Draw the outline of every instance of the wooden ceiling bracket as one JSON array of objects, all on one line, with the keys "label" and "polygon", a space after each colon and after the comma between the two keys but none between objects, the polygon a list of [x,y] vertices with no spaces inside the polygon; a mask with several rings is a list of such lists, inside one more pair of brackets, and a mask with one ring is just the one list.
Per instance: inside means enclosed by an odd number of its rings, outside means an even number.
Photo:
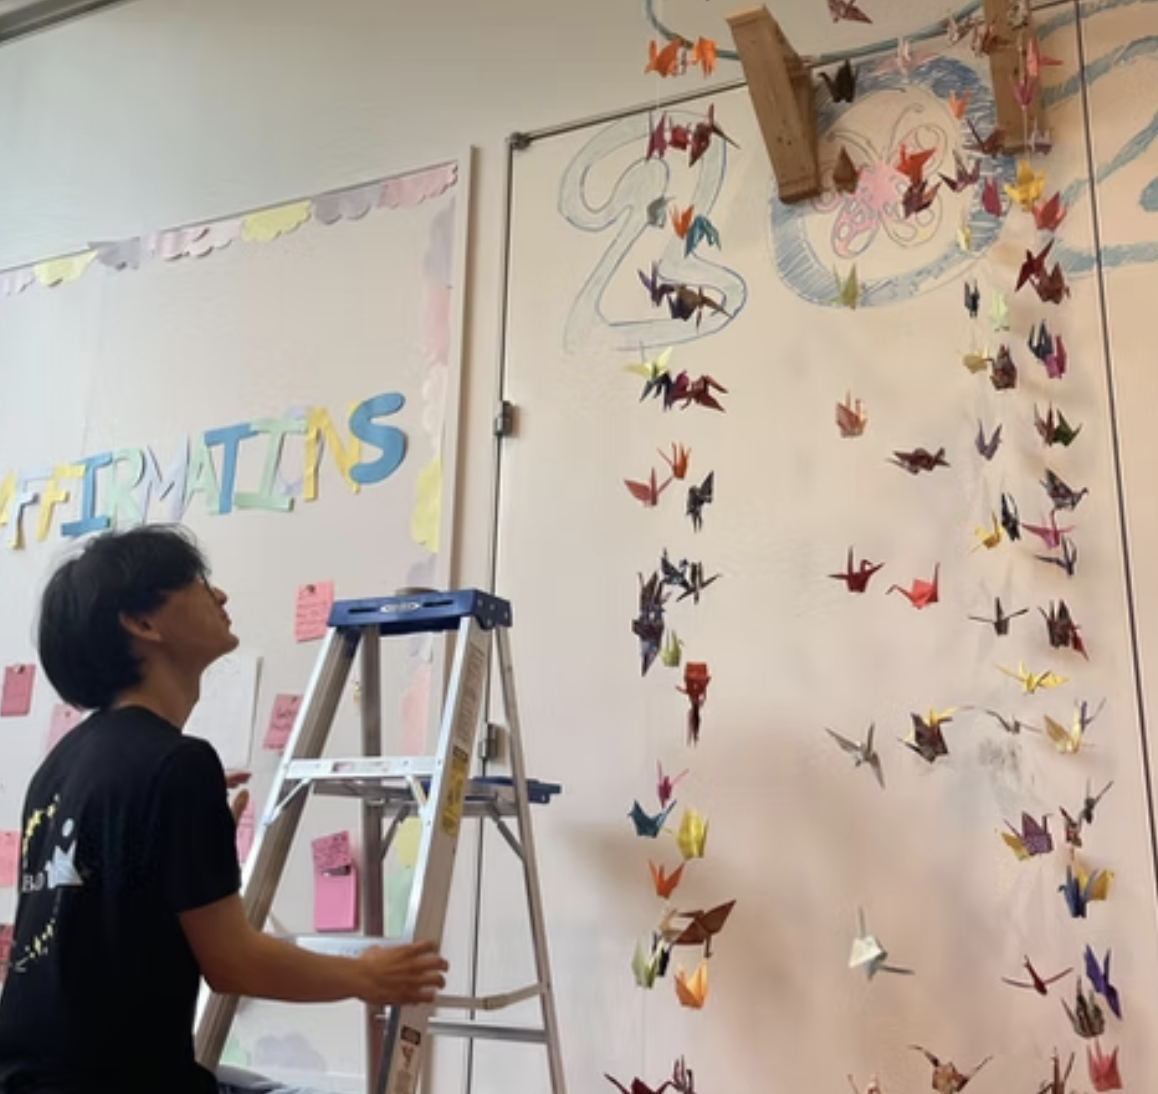
[{"label": "wooden ceiling bracket", "polygon": [[1032,22],[1020,30],[1012,29],[1009,19],[1010,0],[984,0],[984,17],[992,33],[1002,43],[989,54],[989,58],[996,114],[996,125],[1004,131],[1004,150],[1011,154],[1025,151],[1034,131],[1044,136],[1046,132],[1044,109],[1042,104],[1040,83],[1024,115],[1015,93],[1015,84],[1021,74],[1024,59],[1021,39],[1032,34]]},{"label": "wooden ceiling bracket", "polygon": [[822,190],[816,123],[815,89],[809,72],[766,7],[738,10],[726,17],[739,55],[755,112],[777,181],[780,200],[788,205],[818,196]]}]

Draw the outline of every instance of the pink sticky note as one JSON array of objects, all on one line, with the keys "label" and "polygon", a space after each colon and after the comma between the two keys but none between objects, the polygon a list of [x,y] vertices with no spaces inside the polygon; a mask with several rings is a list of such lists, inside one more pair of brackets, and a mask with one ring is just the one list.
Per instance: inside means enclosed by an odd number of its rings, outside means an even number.
[{"label": "pink sticky note", "polygon": [[13,939],[13,926],[0,923],[0,983],[3,983],[11,951]]},{"label": "pink sticky note", "polygon": [[314,929],[319,932],[330,932],[353,931],[358,929],[358,880],[356,868],[351,866],[342,874],[315,874],[314,913]]},{"label": "pink sticky note", "polygon": [[328,616],[334,600],[333,582],[327,581],[302,585],[298,590],[295,608],[295,640],[301,642],[319,639],[325,636],[327,629]]},{"label": "pink sticky note", "polygon": [[238,821],[236,833],[236,845],[239,862],[245,863],[249,855],[254,838],[255,826],[255,808],[252,798],[247,804]]},{"label": "pink sticky note", "polygon": [[315,873],[333,873],[344,869],[352,865],[353,861],[351,850],[349,833],[345,831],[312,840],[312,852]]},{"label": "pink sticky note", "polygon": [[30,712],[35,670],[35,664],[18,664],[5,667],[3,687],[0,697],[0,716],[25,716]]},{"label": "pink sticky note", "polygon": [[280,752],[284,750],[294,725],[302,700],[302,695],[277,694],[274,701],[262,747],[267,750]]},{"label": "pink sticky note", "polygon": [[314,870],[314,929],[318,931],[352,931],[358,927],[358,881],[351,851],[349,833],[345,831],[316,839],[312,843]]},{"label": "pink sticky note", "polygon": [[13,887],[16,883],[20,858],[20,833],[15,831],[0,831],[0,888],[7,887]]},{"label": "pink sticky note", "polygon": [[58,703],[53,706],[48,742],[47,751],[51,752],[55,747],[83,718],[82,713],[68,704]]}]

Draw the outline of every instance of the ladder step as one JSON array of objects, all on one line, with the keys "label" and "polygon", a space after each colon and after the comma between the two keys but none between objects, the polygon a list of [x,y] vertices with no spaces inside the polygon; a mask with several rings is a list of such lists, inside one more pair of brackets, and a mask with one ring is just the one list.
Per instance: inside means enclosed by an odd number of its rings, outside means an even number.
[{"label": "ladder step", "polygon": [[401,779],[416,777],[428,782],[436,767],[436,759],[426,756],[388,758],[378,757],[339,759],[302,759],[290,761],[285,767],[285,777],[292,781],[317,783],[347,779]]},{"label": "ladder step", "polygon": [[[285,934],[274,936],[280,940],[317,954],[351,958],[357,957],[367,950],[376,947],[391,947],[403,944],[403,940],[368,936],[355,933],[335,933],[320,934]],[[436,1008],[457,1010],[496,1011],[542,996],[545,990],[543,984],[532,984],[516,990],[484,996],[462,996],[440,995],[434,1004]]]},{"label": "ladder step", "polygon": [[273,936],[284,942],[320,955],[352,958],[360,956],[365,950],[377,947],[389,947],[401,945],[403,940],[349,933],[335,932],[322,934],[285,934]]},{"label": "ladder step", "polygon": [[[286,779],[300,784],[309,783],[319,795],[371,799],[384,804],[399,806],[415,803],[411,779],[416,781],[423,795],[429,792],[436,761],[431,757],[398,757],[394,758],[363,758],[290,761],[286,766]],[[514,780],[507,777],[481,777],[467,780],[463,805],[468,816],[488,815],[495,809],[503,816],[515,815],[517,808]],[[526,779],[527,797],[531,804],[545,805],[562,792],[561,784]]]},{"label": "ladder step", "polygon": [[512,626],[512,610],[509,602],[475,588],[451,591],[389,597],[337,601],[332,605],[328,620],[330,627],[363,627],[376,625],[381,636],[399,636],[423,632],[439,632],[455,629],[463,618],[473,618],[485,629]]},{"label": "ladder step", "polygon": [[428,1023],[428,1030],[434,1036],[454,1036],[472,1039],[487,1039],[536,1044],[547,1044],[547,1035],[545,1030],[541,1028],[517,1026],[507,1026],[481,1022],[457,1021],[431,1017]]}]

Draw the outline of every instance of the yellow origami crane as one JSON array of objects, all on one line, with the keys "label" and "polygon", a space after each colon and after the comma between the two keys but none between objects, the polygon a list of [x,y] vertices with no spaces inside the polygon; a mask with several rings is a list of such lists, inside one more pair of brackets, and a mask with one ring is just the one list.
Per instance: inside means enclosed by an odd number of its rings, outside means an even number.
[{"label": "yellow origami crane", "polygon": [[669,347],[655,357],[624,366],[624,370],[639,376],[652,385],[669,372],[669,364],[673,351],[673,347]]},{"label": "yellow origami crane", "polygon": [[956,231],[958,244],[960,250],[965,253],[972,253],[972,236],[971,223],[966,212],[963,211]]},{"label": "yellow origami crane", "polygon": [[699,812],[693,809],[685,809],[682,816],[677,836],[677,844],[685,860],[704,857],[705,848],[708,831],[708,823]]},{"label": "yellow origami crane", "polygon": [[978,527],[973,530],[979,542],[974,546],[973,552],[982,548],[989,549],[995,548],[1002,542],[1003,534],[996,513],[991,513],[991,528]]},{"label": "yellow origami crane", "polygon": [[1059,676],[1050,670],[1040,673],[1033,673],[1026,669],[1023,663],[1019,662],[1018,670],[1014,672],[1000,665],[995,666],[1004,674],[1020,682],[1026,694],[1034,694],[1037,690],[1055,688],[1067,682],[1068,678]]},{"label": "yellow origami crane", "polygon": [[963,365],[972,373],[977,373],[987,369],[992,359],[992,357],[987,345],[984,350],[979,351],[975,350],[968,352],[963,355]]},{"label": "yellow origami crane", "polygon": [[654,986],[663,952],[662,946],[654,946],[647,952],[642,943],[637,940],[631,964],[634,977],[638,986],[649,990]]},{"label": "yellow origami crane", "polygon": [[[1075,860],[1073,868],[1074,876],[1080,890],[1085,892],[1087,901],[1105,901],[1108,897],[1111,884],[1114,878],[1113,872],[1109,870],[1103,870],[1095,871],[1094,875],[1090,875],[1080,863]],[[1089,885],[1091,876],[1093,877],[1093,882]],[[1090,889],[1085,889],[1088,884]]]},{"label": "yellow origami crane", "polygon": [[837,295],[833,302],[855,310],[859,302],[860,296],[860,289],[855,262],[847,276],[844,280],[834,268],[834,277]]},{"label": "yellow origami crane", "polygon": [[1024,211],[1032,212],[1033,206],[1039,202],[1043,195],[1046,181],[1044,172],[1035,172],[1026,160],[1019,160],[1017,170],[1016,181],[1014,185],[1005,184],[1005,191],[1011,200],[1019,204]]},{"label": "yellow origami crane", "polygon": [[931,708],[927,712],[924,720],[926,725],[931,729],[938,729],[942,724],[951,720],[958,708],[950,708],[939,712]]},{"label": "yellow origami crane", "polygon": [[989,317],[991,328],[996,332],[1009,330],[1009,310],[1008,301],[1003,293],[994,293],[990,299]]},{"label": "yellow origami crane", "polygon": [[682,654],[682,642],[673,630],[668,630],[666,634],[659,653],[660,661],[666,667],[675,668],[680,666]]},{"label": "yellow origami crane", "polygon": [[703,1007],[708,991],[707,961],[702,958],[694,973],[690,978],[682,966],[677,966],[675,981],[676,994],[683,1006],[698,1009]]},{"label": "yellow origami crane", "polygon": [[1062,755],[1074,755],[1080,751],[1086,730],[1100,711],[1101,706],[1092,715],[1088,713],[1088,702],[1076,703],[1071,725],[1067,728],[1047,715],[1044,718],[1044,732]]}]

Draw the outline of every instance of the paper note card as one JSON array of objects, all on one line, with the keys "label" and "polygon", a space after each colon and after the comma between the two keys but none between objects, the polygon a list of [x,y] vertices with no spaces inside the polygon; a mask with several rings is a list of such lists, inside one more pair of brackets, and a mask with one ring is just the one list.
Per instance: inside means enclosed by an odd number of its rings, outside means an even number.
[{"label": "paper note card", "polygon": [[326,633],[329,614],[334,600],[333,582],[327,581],[302,585],[298,590],[296,603],[294,632],[296,641],[303,642],[323,638]]},{"label": "paper note card", "polygon": [[236,843],[239,862],[245,864],[253,844],[255,829],[255,807],[252,799],[250,799],[238,820],[236,835]]},{"label": "paper note card", "polygon": [[270,751],[282,752],[287,744],[300,708],[302,699],[301,695],[278,694],[274,700],[262,747]]},{"label": "paper note card", "polygon": [[312,840],[312,850],[315,873],[336,873],[347,869],[353,864],[349,833],[345,831]]},{"label": "paper note card", "polygon": [[30,711],[36,668],[34,664],[18,664],[5,667],[3,687],[0,697],[0,716],[27,716]]},{"label": "paper note card", "polygon": [[50,753],[56,746],[83,718],[83,714],[67,703],[58,703],[53,706],[47,748]]},{"label": "paper note card", "polygon": [[13,887],[16,883],[20,858],[20,833],[16,831],[0,831],[0,888]]},{"label": "paper note card", "polygon": [[233,652],[209,667],[202,677],[200,698],[185,726],[185,734],[209,741],[215,748],[226,770],[249,770],[253,738],[255,707],[260,660],[256,654]]},{"label": "paper note card", "polygon": [[3,983],[11,951],[13,938],[13,926],[5,924],[0,924],[0,984]]},{"label": "paper note card", "polygon": [[358,880],[352,857],[348,831],[313,840],[312,845],[314,868],[314,929],[319,932],[334,931],[354,931],[358,924]]}]

